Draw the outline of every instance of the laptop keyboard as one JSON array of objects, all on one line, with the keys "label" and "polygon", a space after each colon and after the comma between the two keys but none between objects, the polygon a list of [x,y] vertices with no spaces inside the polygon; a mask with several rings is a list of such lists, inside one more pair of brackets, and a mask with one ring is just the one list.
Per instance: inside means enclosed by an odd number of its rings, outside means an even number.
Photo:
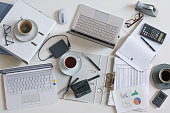
[{"label": "laptop keyboard", "polygon": [[79,32],[90,36],[98,39],[112,44],[115,38],[118,28],[118,27],[107,24],[96,20],[92,18],[86,17],[88,16],[80,15],[77,22],[74,30]]},{"label": "laptop keyboard", "polygon": [[33,72],[30,73],[25,75],[21,74],[13,75],[7,78],[6,82],[7,84],[7,93],[10,95],[20,94],[23,93],[27,93],[35,91],[37,92],[38,91],[43,91],[52,89],[52,85],[55,85],[55,80],[53,80],[53,76],[52,73],[46,72],[48,73],[43,73],[39,72],[37,73],[35,72],[31,73]]}]

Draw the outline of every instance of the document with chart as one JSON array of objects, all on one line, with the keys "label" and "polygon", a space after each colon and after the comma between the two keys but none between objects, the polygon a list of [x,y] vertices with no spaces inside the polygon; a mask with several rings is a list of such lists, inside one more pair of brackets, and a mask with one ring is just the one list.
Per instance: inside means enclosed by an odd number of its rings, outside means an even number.
[{"label": "document with chart", "polygon": [[115,103],[116,109],[118,113],[123,112],[129,111],[132,110],[139,108],[146,108],[147,104],[146,100],[147,102],[144,86],[143,88],[141,84],[140,86],[135,86],[127,88],[117,90],[113,92]]},{"label": "document with chart", "polygon": [[[134,68],[121,59],[117,57],[115,57],[114,62],[114,67],[113,72],[115,72],[115,73],[114,90],[118,90],[126,88],[135,86],[140,85],[144,85],[144,86],[146,90],[146,95],[149,95],[149,77],[151,69],[151,65],[149,65],[147,69],[144,69],[144,71],[139,71]],[[113,106],[115,105],[112,92],[114,91],[110,91],[109,99],[108,101],[108,105]]]}]

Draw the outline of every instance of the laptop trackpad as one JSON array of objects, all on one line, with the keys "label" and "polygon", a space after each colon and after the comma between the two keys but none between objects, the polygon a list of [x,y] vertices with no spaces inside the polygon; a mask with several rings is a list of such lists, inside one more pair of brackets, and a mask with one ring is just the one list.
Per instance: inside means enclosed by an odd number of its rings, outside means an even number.
[{"label": "laptop trackpad", "polygon": [[21,100],[22,98],[22,103],[30,103],[38,101],[40,101],[40,98],[39,93],[35,92],[36,93],[24,94],[22,95]]}]

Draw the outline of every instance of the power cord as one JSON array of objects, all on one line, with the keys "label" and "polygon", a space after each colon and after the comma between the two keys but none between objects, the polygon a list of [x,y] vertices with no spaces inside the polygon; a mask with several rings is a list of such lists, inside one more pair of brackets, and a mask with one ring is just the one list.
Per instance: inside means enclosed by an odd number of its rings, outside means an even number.
[{"label": "power cord", "polygon": [[42,45],[38,51],[38,57],[40,61],[45,61],[53,57],[53,55],[51,55],[47,58],[45,59],[41,59],[39,54],[42,48],[45,44],[46,42],[47,44],[47,40],[48,41],[52,38],[60,36],[65,36],[67,39],[67,45],[70,49],[71,47],[71,45],[67,35],[61,35],[63,34],[59,35],[54,35],[48,38]]}]

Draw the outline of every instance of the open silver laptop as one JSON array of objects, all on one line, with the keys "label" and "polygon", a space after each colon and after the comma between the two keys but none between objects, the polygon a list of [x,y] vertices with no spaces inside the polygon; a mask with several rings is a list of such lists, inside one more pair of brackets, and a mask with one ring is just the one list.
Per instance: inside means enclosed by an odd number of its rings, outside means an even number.
[{"label": "open silver laptop", "polygon": [[2,70],[3,76],[5,93],[6,101],[6,105],[7,109],[12,109],[28,107],[34,106],[38,105],[49,104],[57,102],[58,97],[57,96],[56,84],[56,80],[53,69],[53,66],[50,62],[49,64],[45,64],[37,65],[22,67],[8,69]]},{"label": "open silver laptop", "polygon": [[69,33],[89,40],[103,45],[112,48],[114,48],[115,44],[119,34],[121,28],[124,20],[122,18],[105,13],[90,7],[83,5],[79,5],[78,11],[77,12],[73,23],[71,27],[71,30],[67,32]]}]

